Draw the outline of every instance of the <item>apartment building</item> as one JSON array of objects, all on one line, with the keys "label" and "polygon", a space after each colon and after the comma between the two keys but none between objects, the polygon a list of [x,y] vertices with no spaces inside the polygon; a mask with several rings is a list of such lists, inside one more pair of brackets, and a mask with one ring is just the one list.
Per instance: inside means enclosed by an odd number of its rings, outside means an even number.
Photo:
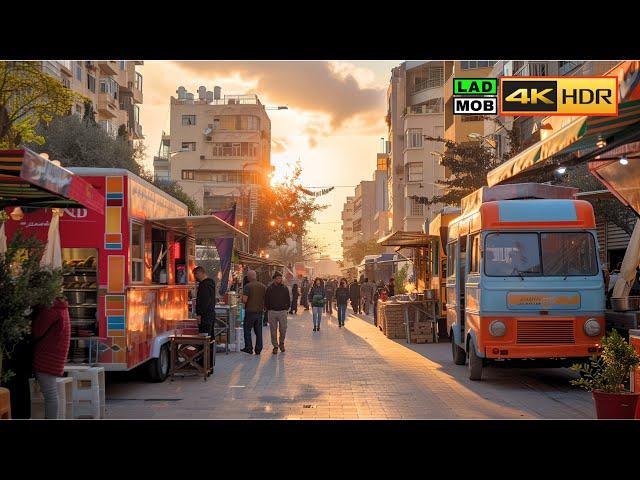
[{"label": "apartment building", "polygon": [[439,157],[430,152],[442,152],[442,143],[427,141],[423,137],[444,137],[444,61],[408,61],[393,69],[387,94],[388,107],[386,119],[390,144],[388,178],[388,190],[390,218],[389,230],[422,231],[425,220],[430,218],[438,210],[438,206],[424,206],[417,197],[431,197],[439,193],[435,181],[444,178],[444,169],[439,163]]},{"label": "apartment building", "polygon": [[158,155],[154,157],[153,161],[154,175],[154,179],[157,181],[169,181],[171,178],[170,166],[169,162],[170,154],[170,137],[163,130]]},{"label": "apartment building", "polygon": [[[182,187],[205,211],[227,209],[236,201],[238,205],[238,218],[249,222],[257,209],[259,189],[269,183],[268,176],[272,170],[270,158],[271,140],[271,121],[257,95],[221,95],[221,87],[215,87],[213,93],[202,86],[198,90],[198,100],[182,86],[177,89],[177,98],[172,96],[170,100],[170,132],[166,140],[170,178],[177,181]],[[159,162],[158,175],[162,174],[163,162]]]},{"label": "apartment building", "polygon": [[[91,103],[95,112],[96,122],[113,137],[117,136],[119,129],[123,124],[130,140],[140,140],[144,139],[140,122],[140,106],[143,102],[143,76],[135,70],[137,65],[143,65],[144,61],[136,60],[49,60],[41,62],[43,71],[59,79],[65,86],[87,98]],[[72,108],[73,113],[82,116],[84,112],[84,103],[78,100]]]},{"label": "apartment building", "polygon": [[342,222],[342,240],[341,244],[343,252],[343,256],[345,264],[350,263],[346,256],[346,252],[356,241],[354,237],[353,226],[354,200],[354,196],[349,196],[344,204],[341,216]]},{"label": "apartment building", "polygon": [[353,232],[355,241],[369,241],[377,238],[374,235],[375,230],[374,215],[375,217],[376,200],[375,196],[376,190],[374,181],[362,181],[355,187],[355,191],[353,205]]},{"label": "apartment building", "polygon": [[389,209],[388,180],[389,156],[389,152],[377,153],[377,158],[376,169],[373,176],[373,180],[375,184],[375,203],[374,226],[374,230],[373,234],[374,238],[379,239],[390,233],[389,227],[389,223],[391,216]]}]

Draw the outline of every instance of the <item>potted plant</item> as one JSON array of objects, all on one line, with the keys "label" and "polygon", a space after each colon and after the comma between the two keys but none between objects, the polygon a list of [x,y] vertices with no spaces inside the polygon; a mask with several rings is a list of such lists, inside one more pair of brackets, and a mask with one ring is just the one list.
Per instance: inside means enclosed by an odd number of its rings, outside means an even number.
[{"label": "potted plant", "polygon": [[589,363],[572,365],[571,370],[581,373],[581,378],[571,381],[571,383],[592,392],[596,409],[596,415],[598,419],[631,419],[635,418],[640,393],[633,393],[625,390],[624,382],[629,379],[631,371],[640,364],[640,359],[634,348],[614,329],[606,336],[602,340],[603,351],[600,357],[593,357]]}]

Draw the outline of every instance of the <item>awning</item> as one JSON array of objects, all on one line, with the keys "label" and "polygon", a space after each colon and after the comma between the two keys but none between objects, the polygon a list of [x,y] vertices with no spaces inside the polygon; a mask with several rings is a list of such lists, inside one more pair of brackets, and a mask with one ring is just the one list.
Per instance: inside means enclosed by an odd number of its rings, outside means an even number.
[{"label": "awning", "polygon": [[613,160],[601,160],[589,162],[589,169],[593,175],[597,177],[611,193],[617,197],[623,204],[627,205],[634,210],[636,214],[640,216],[640,160],[636,159],[629,160],[626,165],[621,164],[617,159]]},{"label": "awning", "polygon": [[268,259],[247,253],[238,251],[236,251],[237,258],[241,264],[248,266],[269,266],[284,269],[284,265],[274,261],[269,261]]},{"label": "awning", "polygon": [[147,220],[163,228],[172,230],[197,239],[214,239],[225,238],[248,239],[247,235],[230,224],[212,215],[203,215],[201,216],[190,216],[167,218],[156,218]]},{"label": "awning", "polygon": [[412,232],[396,231],[380,239],[377,243],[382,246],[388,247],[389,246],[414,247],[425,247],[430,245],[430,236],[422,232]]},{"label": "awning", "polygon": [[104,198],[89,182],[58,165],[28,149],[0,150],[0,208],[12,206],[19,206],[43,208],[87,208],[104,215]]},{"label": "awning", "polygon": [[[488,185],[492,186],[508,181],[522,180],[530,173],[553,168],[560,164],[569,165],[585,161],[628,143],[640,139],[640,61],[629,61],[621,63],[605,75],[616,75],[619,79],[619,96],[618,117],[580,117],[550,136],[540,141],[494,169],[487,174]],[[598,147],[597,143],[603,139],[607,144],[603,147]]]}]

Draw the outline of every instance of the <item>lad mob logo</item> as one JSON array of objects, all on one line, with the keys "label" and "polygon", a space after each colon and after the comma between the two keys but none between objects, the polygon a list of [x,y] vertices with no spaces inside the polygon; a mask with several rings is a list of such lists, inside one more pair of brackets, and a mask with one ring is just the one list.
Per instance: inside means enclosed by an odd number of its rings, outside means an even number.
[{"label": "lad mob logo", "polygon": [[497,114],[497,79],[493,78],[454,78],[453,83],[453,115],[480,115]]},{"label": "lad mob logo", "polygon": [[608,76],[606,77],[500,77],[500,115],[527,116],[568,115],[591,116],[616,116],[618,112],[618,77]]}]

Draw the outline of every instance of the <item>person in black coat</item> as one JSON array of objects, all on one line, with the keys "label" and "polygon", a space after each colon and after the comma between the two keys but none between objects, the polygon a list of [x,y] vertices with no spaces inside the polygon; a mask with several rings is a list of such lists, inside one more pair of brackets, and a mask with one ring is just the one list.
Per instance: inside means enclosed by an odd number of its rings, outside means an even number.
[{"label": "person in black coat", "polygon": [[289,313],[293,314],[297,314],[298,303],[299,295],[299,291],[297,283],[294,283],[292,287],[292,294],[291,308],[289,312]]},{"label": "person in black coat", "polygon": [[206,333],[213,337],[214,332],[215,316],[215,309],[216,297],[215,282],[207,276],[203,266],[197,266],[193,271],[194,276],[198,282],[198,286],[196,300],[196,314],[199,319],[199,324],[198,328],[200,333]]},{"label": "person in black coat", "polygon": [[360,313],[360,286],[356,280],[354,280],[349,287],[349,295],[352,307],[354,313]]}]

